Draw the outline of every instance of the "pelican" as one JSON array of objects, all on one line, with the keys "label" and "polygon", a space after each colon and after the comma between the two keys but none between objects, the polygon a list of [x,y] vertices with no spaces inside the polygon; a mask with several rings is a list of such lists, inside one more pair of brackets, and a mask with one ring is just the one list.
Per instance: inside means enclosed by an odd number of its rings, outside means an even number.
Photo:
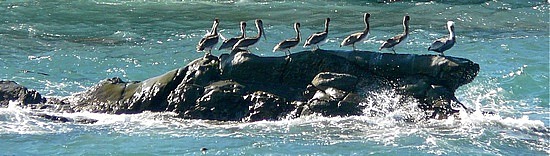
[{"label": "pelican", "polygon": [[454,22],[450,20],[447,23],[447,28],[449,32],[449,34],[448,38],[442,38],[438,39],[432,43],[432,45],[427,49],[430,51],[434,51],[440,53],[442,54],[440,55],[444,55],[444,51],[445,51],[453,47],[455,43],[454,24]]},{"label": "pelican", "polygon": [[340,45],[341,46],[339,47],[352,45],[354,51],[356,50],[355,45],[355,43],[360,41],[367,37],[369,33],[370,27],[368,19],[370,16],[370,14],[369,13],[365,13],[364,16],[365,29],[361,32],[359,32],[352,34],[344,39]]},{"label": "pelican", "polygon": [[290,49],[294,47],[299,44],[299,43],[301,39],[300,32],[299,27],[300,29],[300,23],[294,23],[294,27],[296,34],[296,38],[292,38],[288,39],[285,40],[280,42],[274,47],[273,52],[280,51],[285,51],[285,56],[287,51],[288,53],[287,57],[288,56],[290,55]]},{"label": "pelican", "polygon": [[317,32],[309,36],[305,42],[304,46],[303,46],[304,48],[308,46],[314,46],[313,49],[314,50],[319,49],[319,45],[317,44],[322,44],[322,42],[326,42],[326,41],[328,34],[328,30],[330,19],[331,18],[326,18],[325,23],[325,28],[323,32]]},{"label": "pelican", "polygon": [[211,50],[214,46],[214,45],[218,43],[219,37],[217,30],[217,28],[219,24],[219,19],[216,18],[214,21],[214,24],[212,28],[212,32],[209,32],[211,33],[204,36],[199,42],[196,48],[197,48],[197,51],[207,51],[205,55],[205,57],[210,55],[211,51]]},{"label": "pelican", "polygon": [[246,22],[242,21],[240,23],[241,35],[233,38],[225,39],[222,44],[218,49],[219,50],[231,48],[241,39],[245,38],[246,34],[245,30],[246,26]]},{"label": "pelican", "polygon": [[380,46],[379,50],[381,50],[384,48],[392,48],[392,50],[395,54],[396,53],[394,49],[395,46],[405,41],[407,38],[409,34],[409,22],[410,18],[407,14],[407,16],[404,16],[403,23],[404,30],[403,34],[400,34],[393,37],[387,40]]},{"label": "pelican", "polygon": [[255,22],[258,32],[257,36],[249,38],[244,38],[240,40],[233,46],[232,50],[241,49],[249,50],[248,49],[248,47],[253,45],[257,43],[263,35],[265,40],[267,40],[266,37],[264,33],[263,24],[262,20],[258,19],[257,18]]}]

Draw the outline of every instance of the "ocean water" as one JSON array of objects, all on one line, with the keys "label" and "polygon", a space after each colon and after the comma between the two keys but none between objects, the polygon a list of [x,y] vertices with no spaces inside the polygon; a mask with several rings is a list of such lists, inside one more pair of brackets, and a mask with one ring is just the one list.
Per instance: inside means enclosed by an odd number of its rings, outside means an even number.
[{"label": "ocean water", "polygon": [[[401,22],[404,15],[410,15],[411,34],[406,44],[395,50],[399,53],[436,54],[426,50],[432,41],[448,33],[445,26],[447,20],[454,20],[458,43],[445,55],[467,58],[481,65],[481,70],[475,80],[457,90],[456,95],[465,105],[477,111],[471,114],[462,113],[449,119],[420,121],[412,123],[400,120],[401,116],[420,114],[415,101],[399,103],[400,96],[390,90],[365,93],[370,100],[382,101],[377,106],[367,103],[364,115],[332,118],[315,116],[248,123],[179,119],[172,113],[150,113],[114,115],[87,113],[48,113],[78,118],[91,118],[99,120],[94,124],[57,123],[31,116],[37,111],[16,107],[14,102],[7,108],[0,108],[0,155],[202,155],[200,148],[208,148],[207,155],[550,155],[550,110],[549,75],[550,31],[549,2],[542,0],[468,0],[406,1],[387,4],[376,0],[355,1],[351,0],[328,1],[212,0],[207,1],[179,0],[97,0],[79,1],[57,0],[47,1],[1,0],[0,8],[0,79],[13,80],[46,96],[68,96],[85,90],[105,78],[118,77],[130,81],[146,79],[185,65],[204,54],[195,52],[195,44],[211,28],[213,18],[220,18],[220,32],[227,37],[239,35],[238,22],[248,21],[247,34],[256,35],[253,20],[259,18],[264,21],[267,40],[262,40],[250,51],[265,56],[283,56],[283,52],[271,53],[272,47],[281,40],[295,36],[291,23],[300,22],[303,37],[322,30],[325,17],[331,17],[329,41],[321,47],[325,49],[352,49],[338,46],[345,36],[363,29],[362,13],[370,12],[371,34],[356,48],[376,52],[383,40],[402,32]],[[297,47],[293,52],[310,49]],[[214,50],[214,55],[228,52]],[[495,114],[482,114],[481,111],[491,111]],[[382,113],[372,114],[372,109]]]}]

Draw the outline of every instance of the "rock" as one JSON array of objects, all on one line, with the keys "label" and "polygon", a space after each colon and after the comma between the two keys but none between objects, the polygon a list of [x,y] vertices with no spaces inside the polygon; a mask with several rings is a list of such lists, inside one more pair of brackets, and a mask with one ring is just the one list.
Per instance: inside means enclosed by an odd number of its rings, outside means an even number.
[{"label": "rock", "polygon": [[93,124],[99,121],[95,119],[84,118],[86,119],[80,119],[74,120],[75,123],[84,124]]},{"label": "rock", "polygon": [[[359,108],[360,97],[354,93],[359,82],[359,79],[355,76],[348,74],[343,74],[327,72],[323,72],[314,77],[311,84],[304,95],[311,98],[310,99],[303,109],[300,115],[320,114],[326,116],[340,116],[359,115],[361,112],[361,108]],[[314,92],[314,95],[310,94]]]},{"label": "rock", "polygon": [[61,123],[68,122],[70,121],[69,118],[59,116],[44,114],[37,114],[36,116],[44,118],[50,120],[58,122],[63,122]]},{"label": "rock", "polygon": [[362,113],[363,107],[359,106],[361,104],[360,103],[364,97],[360,97],[358,94],[354,93],[349,93],[342,100],[338,102],[338,107],[339,112],[334,114],[336,114],[342,116],[361,115]]},{"label": "rock", "polygon": [[20,85],[13,81],[0,81],[0,107],[8,107],[9,101],[19,101],[22,105],[43,103],[47,100],[41,96],[38,92],[34,90],[30,90],[25,87]]},{"label": "rock", "polygon": [[427,92],[426,98],[422,99],[422,102],[427,104],[423,106],[419,106],[423,109],[428,110],[434,110],[434,111],[431,117],[434,118],[447,118],[445,117],[459,111],[456,108],[458,107],[453,105],[453,101],[457,98],[454,96],[454,92],[452,92],[448,89],[446,87],[440,86],[431,86],[429,90]]},{"label": "rock", "polygon": [[262,57],[249,53],[243,52],[239,52],[232,55],[225,57],[221,61],[222,79],[229,79],[245,84],[258,82],[274,84],[282,84],[282,75],[284,71],[285,66],[287,62],[283,57]]},{"label": "rock", "polygon": [[360,68],[351,62],[350,62],[344,58],[328,53],[319,52],[315,51],[315,52],[306,51],[304,52],[294,53],[290,55],[291,60],[289,62],[283,73],[283,83],[292,86],[297,86],[303,88],[307,86],[315,76],[322,72],[328,72],[346,74],[356,75],[363,72]]},{"label": "rock", "polygon": [[313,78],[312,84],[321,90],[325,90],[330,87],[332,87],[340,90],[349,91],[354,91],[359,79],[355,76],[348,74],[343,74],[327,72],[323,72],[318,74]]},{"label": "rock", "polygon": [[347,96],[348,92],[334,88],[330,87],[326,89],[323,92],[329,96],[331,98],[329,99],[337,100],[341,100],[345,97]]},{"label": "rock", "polygon": [[197,100],[201,97],[204,92],[204,87],[198,85],[182,83],[177,86],[177,88],[170,93],[167,99],[168,104],[167,111],[182,112],[184,112],[194,106],[195,106]]},{"label": "rock", "polygon": [[167,98],[177,96],[177,94],[174,90],[183,84],[203,86],[209,84],[210,82],[219,80],[220,74],[219,67],[219,61],[216,57],[210,56],[209,57],[201,58],[190,63],[185,67],[164,75],[144,81],[137,89],[130,100],[124,103],[130,103],[130,109],[140,112],[145,110],[156,111],[165,111],[169,104]]},{"label": "rock", "polygon": [[265,92],[260,91],[256,91],[255,93],[249,94],[244,97],[246,101],[250,101],[251,103],[249,109],[249,115],[243,120],[248,122],[266,120],[276,120],[286,115],[291,111],[296,108],[284,99],[276,95]]},{"label": "rock", "polygon": [[[210,82],[219,80],[220,76],[219,65],[219,61],[216,57],[210,56],[211,57],[201,58],[194,61],[183,68],[177,69],[156,77],[151,78],[141,82],[125,82],[117,78],[108,79],[101,82],[87,91],[76,95],[74,99],[73,110],[118,114],[125,113],[139,113],[143,111],[162,111],[174,109],[176,105],[185,105],[186,101],[176,100],[184,95],[180,90],[176,91],[177,88],[181,89],[187,86],[203,86],[209,84]],[[193,90],[193,88],[188,88],[188,90]],[[198,88],[199,92],[202,89]]]},{"label": "rock", "polygon": [[183,114],[183,117],[187,118],[198,119],[221,120],[226,121],[239,121],[243,119],[248,113],[249,103],[244,100],[243,95],[245,95],[246,91],[245,87],[236,82],[227,80],[215,82],[206,87],[203,95],[197,101],[196,105],[192,107]]},{"label": "rock", "polygon": [[413,76],[424,75],[430,78],[435,85],[445,86],[453,91],[457,88],[472,81],[476,77],[479,70],[479,65],[467,59],[453,57],[449,56],[429,55],[403,54],[378,53],[376,52],[352,51],[332,51],[322,50],[322,52],[328,53],[340,56],[361,67],[370,73],[388,78],[403,78]]},{"label": "rock", "polygon": [[343,58],[328,53],[306,52],[295,53],[290,55],[290,60],[285,57],[262,57],[249,53],[243,52],[239,52],[231,55],[225,55],[221,61],[222,79],[230,79],[245,85],[250,89],[256,91],[264,91],[275,94],[287,99],[294,100],[303,99],[302,94],[307,86],[315,76],[321,72],[331,72],[352,74],[358,71],[355,65]]},{"label": "rock", "polygon": [[59,122],[63,123],[68,122],[72,122],[80,124],[93,124],[97,122],[99,120],[94,119],[86,118],[73,119],[66,117],[55,115],[53,115],[41,113],[39,114],[35,114],[35,116],[50,120],[55,122]]},{"label": "rock", "polygon": [[98,113],[115,113],[117,114],[130,112],[128,105],[122,102],[122,101],[126,95],[126,90],[130,88],[136,88],[139,84],[139,82],[122,82],[119,78],[115,78],[107,79],[102,81],[93,87],[86,91],[82,93],[77,94],[73,99],[71,107],[75,110],[80,111],[86,111]]},{"label": "rock", "polygon": [[[319,50],[294,53],[287,57],[262,57],[246,52],[237,52],[222,55],[219,59],[213,56],[204,57],[193,61],[186,66],[140,82],[126,82],[119,78],[106,79],[84,92],[77,94],[70,100],[53,101],[54,104],[32,105],[36,108],[62,110],[66,112],[77,111],[86,111],[108,113],[139,113],[145,111],[174,111],[184,118],[232,121],[246,121],[275,120],[285,116],[297,117],[301,115],[320,114],[327,116],[339,116],[360,115],[363,109],[360,103],[370,101],[362,95],[366,92],[387,89],[395,90],[406,101],[411,96],[420,102],[419,108],[434,112],[432,116],[445,116],[455,112],[454,103],[459,103],[454,95],[455,90],[460,86],[469,83],[477,76],[479,65],[466,59],[445,56],[404,54],[393,54],[362,51],[340,51]],[[18,99],[27,103],[44,103],[38,93],[24,89],[13,84],[3,82],[0,86],[0,106],[6,106],[8,100]]]},{"label": "rock", "polygon": [[431,79],[424,77],[426,76],[413,76],[404,78],[397,80],[397,88],[401,93],[412,96],[416,98],[421,99],[426,97],[426,92],[430,89],[432,82],[427,82]]},{"label": "rock", "polygon": [[[222,55],[220,60],[214,57],[201,58],[194,61],[185,67],[142,82],[124,82],[118,78],[103,82],[83,96],[100,101],[85,101],[87,107],[81,107],[112,113],[134,113],[146,110],[153,111],[173,111],[179,113],[181,117],[220,120],[240,120],[251,121],[271,119],[281,116],[279,112],[286,111],[284,103],[303,103],[299,106],[291,105],[302,111],[298,114],[318,113],[329,116],[358,114],[362,111],[359,105],[361,98],[356,92],[358,84],[362,90],[386,88],[392,88],[397,90],[402,94],[414,97],[423,103],[422,108],[429,109],[448,110],[447,107],[438,109],[449,104],[435,101],[439,99],[449,100],[456,97],[447,95],[454,92],[456,88],[473,80],[479,69],[479,65],[465,59],[444,56],[382,53],[359,51],[335,51],[319,50],[295,53],[287,57],[262,57],[246,52],[238,52]],[[278,108],[269,113],[263,108]],[[439,86],[444,89],[433,90],[431,86]],[[437,92],[446,96],[435,95]],[[360,81],[367,84],[359,85]]]},{"label": "rock", "polygon": [[343,116],[358,115],[361,113],[361,109],[359,106],[360,99],[358,95],[354,93],[350,93],[330,87],[323,91],[322,90],[318,90],[311,100],[308,101],[301,112],[301,116],[302,115],[320,114],[324,116]]}]

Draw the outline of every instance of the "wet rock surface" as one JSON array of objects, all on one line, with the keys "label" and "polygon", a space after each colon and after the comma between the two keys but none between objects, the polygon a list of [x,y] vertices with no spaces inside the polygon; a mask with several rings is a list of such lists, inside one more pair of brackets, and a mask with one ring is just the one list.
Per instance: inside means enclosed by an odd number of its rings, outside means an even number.
[{"label": "wet rock surface", "polygon": [[289,113],[297,107],[285,99],[274,94],[269,93],[261,91],[257,91],[255,92],[244,96],[245,101],[249,102],[248,114],[243,121],[249,121],[247,122],[266,120],[273,120],[285,117]]},{"label": "wet rock surface", "polygon": [[[429,117],[445,116],[457,112],[452,103],[458,103],[454,93],[457,88],[472,81],[476,77],[480,66],[466,59],[446,56],[380,53],[363,51],[334,51],[318,50],[316,51],[306,51],[292,54],[288,57],[262,57],[246,52],[235,52],[218,57],[210,56],[194,60],[184,67],[170,71],[162,75],[139,82],[126,82],[118,78],[105,79],[84,92],[75,95],[68,100],[49,100],[48,105],[35,105],[36,109],[45,108],[68,112],[75,111],[85,111],[116,114],[130,113],[170,111],[178,113],[180,117],[186,118],[231,121],[245,121],[276,120],[286,117],[297,117],[305,115],[318,114],[326,116],[338,116],[361,115],[364,106],[360,103],[365,102],[364,91],[386,88],[395,90],[401,95],[414,98],[421,103],[418,107],[424,110],[433,112]],[[0,92],[0,107],[8,100],[21,100],[27,103],[47,103],[38,93],[24,89],[14,89],[15,85],[2,82]]]}]

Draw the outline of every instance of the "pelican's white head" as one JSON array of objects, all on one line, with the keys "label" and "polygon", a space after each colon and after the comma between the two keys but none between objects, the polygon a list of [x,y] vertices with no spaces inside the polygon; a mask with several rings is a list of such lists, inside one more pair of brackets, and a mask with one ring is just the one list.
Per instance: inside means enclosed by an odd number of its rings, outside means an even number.
[{"label": "pelican's white head", "polygon": [[447,22],[447,26],[449,33],[450,33],[449,38],[451,38],[455,37],[454,30],[454,22],[450,20]]},{"label": "pelican's white head", "polygon": [[447,22],[447,26],[449,27],[454,26],[454,22],[450,20]]}]

